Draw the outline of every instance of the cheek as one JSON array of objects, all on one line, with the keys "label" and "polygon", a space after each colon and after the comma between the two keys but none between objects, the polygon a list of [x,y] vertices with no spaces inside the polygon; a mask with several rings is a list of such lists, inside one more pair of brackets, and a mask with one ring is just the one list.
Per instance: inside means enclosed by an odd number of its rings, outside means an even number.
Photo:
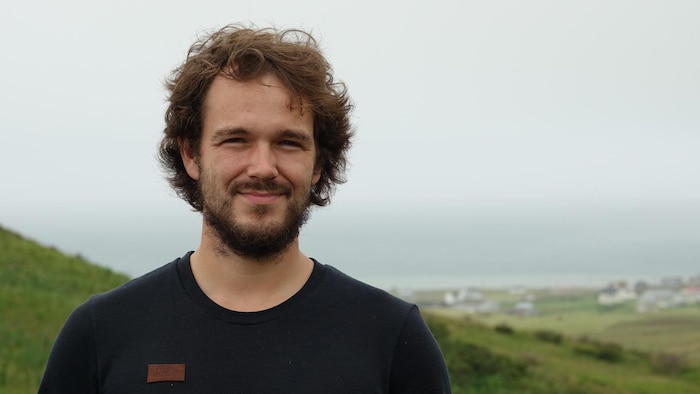
[{"label": "cheek", "polygon": [[219,155],[221,156],[209,158],[211,159],[205,167],[208,172],[218,179],[234,178],[240,176],[241,173],[245,172],[245,167],[241,158],[234,155]]}]

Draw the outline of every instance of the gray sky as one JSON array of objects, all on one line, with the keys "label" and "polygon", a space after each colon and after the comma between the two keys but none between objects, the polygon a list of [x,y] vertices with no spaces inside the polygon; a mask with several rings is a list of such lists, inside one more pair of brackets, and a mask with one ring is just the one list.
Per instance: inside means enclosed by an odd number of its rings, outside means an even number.
[{"label": "gray sky", "polygon": [[700,50],[700,1],[539,1],[354,1],[350,2],[306,1],[34,1],[4,0],[0,5],[0,45],[2,49],[0,115],[2,181],[0,223],[19,229],[30,219],[50,223],[58,212],[89,211],[96,216],[116,210],[187,212],[187,205],[177,200],[163,180],[154,154],[162,128],[166,94],[161,82],[181,60],[198,33],[238,21],[311,30],[320,41],[339,78],[347,83],[356,106],[354,120],[357,131],[348,183],[340,187],[333,205],[407,208],[472,206],[487,203],[590,204],[676,204],[700,201]]}]

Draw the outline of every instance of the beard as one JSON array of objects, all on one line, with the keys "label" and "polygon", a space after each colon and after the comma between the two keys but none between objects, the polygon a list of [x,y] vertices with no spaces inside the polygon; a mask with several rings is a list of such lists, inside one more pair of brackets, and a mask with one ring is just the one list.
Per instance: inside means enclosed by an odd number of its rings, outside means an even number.
[{"label": "beard", "polygon": [[[292,192],[291,187],[279,184],[271,180],[234,183],[229,192],[219,196],[214,196],[211,189],[207,186],[214,184],[206,182],[205,176],[200,182],[200,194],[203,200],[203,217],[205,222],[219,240],[220,244],[220,252],[225,255],[231,253],[244,257],[262,261],[272,260],[280,255],[298,236],[301,228],[308,219],[310,211],[310,194],[305,198],[295,197]],[[232,208],[233,198],[239,191],[244,189],[276,193],[286,196],[289,200],[281,223],[245,224],[235,218],[238,214]],[[274,209],[264,204],[250,208],[251,212],[255,217],[262,218]]]}]

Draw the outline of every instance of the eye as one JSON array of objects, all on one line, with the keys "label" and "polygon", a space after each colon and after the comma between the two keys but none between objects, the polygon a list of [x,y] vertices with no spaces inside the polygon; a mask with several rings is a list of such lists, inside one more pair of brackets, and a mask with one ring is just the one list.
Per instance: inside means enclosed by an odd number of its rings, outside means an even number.
[{"label": "eye", "polygon": [[293,140],[282,140],[281,142],[280,140],[280,145],[287,147],[301,148],[301,144],[297,141]]},{"label": "eye", "polygon": [[241,144],[246,142],[247,141],[243,138],[239,137],[235,137],[224,140],[223,142],[229,144]]}]

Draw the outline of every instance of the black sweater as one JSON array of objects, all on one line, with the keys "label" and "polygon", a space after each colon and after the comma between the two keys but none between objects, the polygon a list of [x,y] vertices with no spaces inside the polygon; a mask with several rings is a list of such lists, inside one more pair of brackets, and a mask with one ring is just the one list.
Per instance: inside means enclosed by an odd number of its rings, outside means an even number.
[{"label": "black sweater", "polygon": [[53,347],[40,388],[39,393],[317,393],[450,393],[449,380],[442,354],[415,306],[347,276],[332,267],[316,262],[311,277],[300,291],[281,305],[259,312],[236,312],[221,307],[208,298],[197,285],[190,267],[189,254],[107,293],[95,296],[76,309],[66,322]]}]

